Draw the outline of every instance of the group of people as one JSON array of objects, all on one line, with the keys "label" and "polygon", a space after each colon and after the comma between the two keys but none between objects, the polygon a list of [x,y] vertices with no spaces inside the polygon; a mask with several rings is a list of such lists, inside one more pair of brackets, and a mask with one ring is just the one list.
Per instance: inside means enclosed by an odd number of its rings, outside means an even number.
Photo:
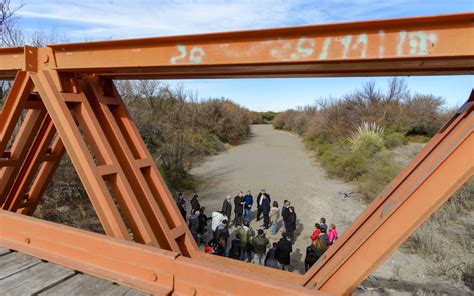
[{"label": "group of people", "polygon": [[[254,198],[250,190],[245,194],[241,191],[232,199],[229,195],[224,199],[221,210],[213,212],[209,218],[205,213],[205,208],[200,205],[197,194],[190,200],[191,210],[188,220],[186,202],[182,193],[178,194],[177,205],[183,217],[188,223],[191,233],[198,244],[203,243],[206,239],[208,221],[211,220],[212,237],[207,242],[204,249],[205,252],[275,268],[280,268],[284,270],[290,265],[290,257],[295,239],[295,235],[297,220],[295,209],[289,200],[284,200],[281,210],[277,201],[271,201],[270,195],[264,190],[260,191],[255,201],[257,209],[256,218],[257,222],[263,219],[262,227],[256,231],[250,226]],[[337,238],[336,226],[332,223],[328,229],[325,218],[321,218],[319,223],[315,223],[315,229],[311,237],[311,244],[306,248],[305,267],[306,271],[314,264]],[[282,218],[284,229],[278,242],[271,243],[267,237],[264,230],[270,228],[273,236],[277,234],[280,217]],[[234,214],[233,224],[235,228],[232,241],[228,242],[231,235],[229,231],[232,213]]]},{"label": "group of people", "polygon": [[306,272],[326,251],[338,238],[338,233],[337,233],[335,224],[330,224],[329,229],[326,223],[326,218],[322,217],[319,223],[315,223],[315,228],[311,236],[311,241],[310,245],[306,248],[305,267]]}]

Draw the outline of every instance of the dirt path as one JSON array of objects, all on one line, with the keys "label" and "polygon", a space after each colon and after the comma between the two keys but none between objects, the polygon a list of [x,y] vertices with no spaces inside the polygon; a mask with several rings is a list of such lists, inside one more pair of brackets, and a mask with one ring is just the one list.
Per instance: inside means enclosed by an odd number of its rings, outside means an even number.
[{"label": "dirt path", "polygon": [[[348,185],[333,179],[327,178],[323,170],[307,152],[297,136],[287,132],[274,130],[271,125],[257,125],[252,127],[252,135],[248,141],[221,154],[210,158],[200,166],[191,171],[197,177],[199,186],[198,191],[201,198],[201,204],[206,207],[208,213],[221,208],[223,199],[228,195],[235,196],[240,189],[245,192],[250,189],[255,197],[261,189],[265,189],[271,195],[272,201],[277,200],[281,206],[284,199],[290,200],[295,208],[298,220],[297,225],[297,241],[293,248],[292,259],[295,271],[304,272],[304,267],[303,263],[306,247],[309,243],[314,223],[319,221],[319,217],[325,217],[329,223],[335,223],[340,235],[354,219],[364,208],[352,199],[345,199],[338,192],[346,192],[351,190]],[[279,240],[281,231],[281,227],[276,237],[271,236],[271,231],[267,229],[267,236],[272,241]],[[253,219],[252,226],[257,230],[261,224]]]},{"label": "dirt path", "polygon": [[[199,186],[198,191],[201,198],[201,204],[206,207],[208,213],[220,209],[225,196],[229,195],[233,197],[240,191],[251,190],[255,197],[261,189],[265,189],[271,196],[272,200],[277,200],[281,206],[284,199],[289,199],[297,212],[297,240],[293,248],[291,271],[304,273],[304,259],[306,247],[309,243],[314,223],[319,221],[320,217],[325,217],[329,223],[335,223],[340,236],[365,207],[356,197],[345,198],[339,193],[353,191],[349,184],[327,177],[324,170],[305,148],[300,138],[288,132],[275,130],[269,125],[254,125],[252,129],[252,135],[247,142],[216,156],[211,157],[191,172],[196,176]],[[420,289],[432,290],[449,294],[453,291],[460,295],[465,295],[462,290],[452,289],[449,282],[435,278],[429,278],[430,266],[419,256],[396,251],[372,274],[364,285],[376,287],[375,291],[358,291],[360,295],[398,294],[402,291],[410,291],[409,294]],[[402,154],[399,158],[395,150],[395,157],[404,165],[415,155],[421,146],[410,152],[398,152]],[[269,228],[266,233],[271,242],[279,240],[282,229],[280,221],[278,235],[272,236]],[[256,230],[263,224],[255,220],[256,208],[254,204],[252,226]],[[390,283],[390,289],[385,287]]]}]

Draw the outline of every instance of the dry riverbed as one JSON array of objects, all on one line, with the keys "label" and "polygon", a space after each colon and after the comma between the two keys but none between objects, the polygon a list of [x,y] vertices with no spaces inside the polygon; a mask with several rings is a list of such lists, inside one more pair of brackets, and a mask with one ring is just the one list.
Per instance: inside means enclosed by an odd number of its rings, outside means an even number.
[{"label": "dry riverbed", "polygon": [[[320,217],[325,217],[329,223],[335,223],[340,236],[365,207],[354,197],[346,198],[340,193],[354,191],[349,184],[328,177],[324,170],[305,148],[301,141],[296,135],[283,131],[274,130],[271,125],[254,125],[252,129],[252,135],[246,142],[223,153],[209,158],[199,166],[192,170],[192,174],[197,178],[198,190],[202,206],[206,207],[208,214],[221,208],[225,196],[229,195],[233,197],[240,191],[251,190],[255,197],[262,188],[271,194],[272,201],[277,200],[281,206],[284,199],[289,199],[297,212],[297,240],[293,247],[291,272],[304,273],[304,259],[306,247],[309,243],[314,223],[319,221]],[[415,286],[412,290],[431,281],[426,275],[426,262],[418,256],[407,254],[396,251],[385,263],[377,269],[366,284],[374,286],[388,286],[388,281],[409,282]],[[281,221],[279,231],[274,238],[269,228],[266,233],[271,241],[277,241],[281,236]],[[252,219],[252,227],[257,230],[262,223]],[[374,292],[367,290],[357,292],[370,293],[377,293],[378,289]],[[391,290],[386,290],[382,293],[391,294]],[[257,212],[255,207],[253,217]]]}]

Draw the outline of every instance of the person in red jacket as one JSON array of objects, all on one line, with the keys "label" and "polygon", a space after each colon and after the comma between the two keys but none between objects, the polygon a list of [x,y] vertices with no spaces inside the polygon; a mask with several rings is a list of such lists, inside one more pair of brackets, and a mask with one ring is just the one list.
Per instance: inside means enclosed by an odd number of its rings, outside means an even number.
[{"label": "person in red jacket", "polygon": [[320,225],[319,223],[315,223],[315,229],[312,235],[311,234],[311,239],[313,243],[316,239],[317,239],[321,232],[320,229]]}]

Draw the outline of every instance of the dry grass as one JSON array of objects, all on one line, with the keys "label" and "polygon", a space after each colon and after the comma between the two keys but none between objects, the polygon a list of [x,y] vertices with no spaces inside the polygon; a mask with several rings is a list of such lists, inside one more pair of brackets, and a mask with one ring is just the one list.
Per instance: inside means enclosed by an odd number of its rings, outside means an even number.
[{"label": "dry grass", "polygon": [[474,247],[473,243],[474,233],[473,229],[474,225],[471,216],[474,209],[474,178],[471,178],[462,188],[457,191],[445,205],[441,208],[421,227],[416,231],[404,245],[405,249],[411,252],[423,255],[431,266],[429,272],[431,276],[440,276],[445,277],[456,282],[461,282],[464,275],[468,274],[473,275],[474,257]]}]

